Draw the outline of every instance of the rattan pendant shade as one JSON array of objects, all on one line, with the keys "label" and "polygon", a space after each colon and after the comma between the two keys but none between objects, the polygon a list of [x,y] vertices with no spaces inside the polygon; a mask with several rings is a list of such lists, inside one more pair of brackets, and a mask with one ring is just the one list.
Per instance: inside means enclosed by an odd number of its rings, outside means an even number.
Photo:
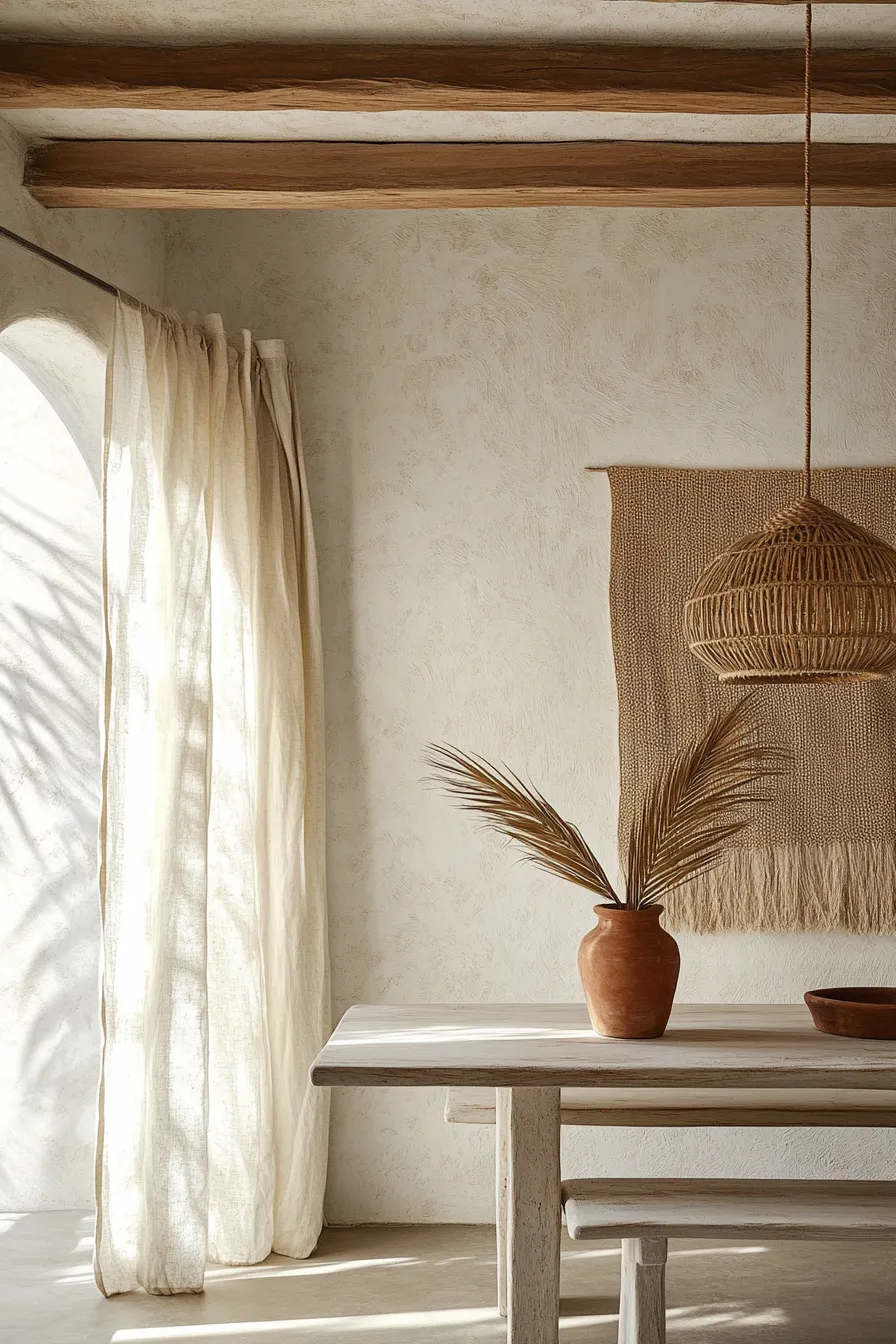
[{"label": "rattan pendant shade", "polygon": [[806,421],[804,497],[767,521],[757,532],[740,540],[708,564],[685,605],[684,628],[689,650],[725,682],[741,683],[854,682],[880,679],[896,672],[896,549],[812,497],[811,454],[811,170],[811,4],[806,5],[805,247],[806,251]]},{"label": "rattan pendant shade", "polygon": [[689,648],[726,683],[865,681],[882,678],[896,672],[896,550],[855,523],[813,498],[802,498],[766,522],[756,533],[742,539],[712,561],[696,584],[685,608],[685,631]]}]

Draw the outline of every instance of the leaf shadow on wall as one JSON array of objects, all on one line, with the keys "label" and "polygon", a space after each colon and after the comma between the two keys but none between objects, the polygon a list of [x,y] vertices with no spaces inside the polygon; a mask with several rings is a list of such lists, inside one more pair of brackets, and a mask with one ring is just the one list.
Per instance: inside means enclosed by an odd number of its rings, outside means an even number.
[{"label": "leaf shadow on wall", "polygon": [[85,550],[84,531],[67,528],[32,503],[0,490],[0,858],[3,953],[0,975],[0,1077],[3,1095],[0,1113],[0,1201],[7,1208],[92,1204],[92,1144],[99,1047],[98,972],[100,929],[96,876],[96,839],[100,796],[99,723],[101,602],[99,540],[93,554]]}]

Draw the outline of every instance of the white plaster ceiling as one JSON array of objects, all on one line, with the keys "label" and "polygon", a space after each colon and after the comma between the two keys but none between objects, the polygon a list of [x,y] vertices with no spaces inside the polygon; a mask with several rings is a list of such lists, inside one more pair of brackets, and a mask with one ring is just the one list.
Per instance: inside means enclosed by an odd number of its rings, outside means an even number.
[{"label": "white plaster ceiling", "polygon": [[[37,0],[0,0],[0,34],[70,40],[112,40],[154,43],[311,40],[350,41],[593,40],[746,45],[799,45],[802,40],[803,11],[801,5],[688,3],[659,3],[649,0],[451,0],[224,0]],[[633,139],[781,141],[801,139],[800,117],[705,117],[686,114],[391,112],[387,113],[257,112],[195,112],[66,109],[7,112],[6,119],[27,137],[121,138],[437,140],[506,140]],[[896,5],[819,4],[815,10],[815,33],[819,45],[896,44]],[[818,140],[884,141],[896,138],[896,117],[817,115],[815,123]]]},{"label": "white plaster ceiling", "polygon": [[[565,112],[493,113],[399,112],[373,113],[284,112],[248,113],[140,111],[131,109],[99,111],[9,111],[5,117],[27,138],[85,138],[245,140],[472,141],[542,141],[628,139],[637,140],[798,141],[803,135],[801,116],[698,116],[687,114],[638,114]],[[813,120],[813,138],[821,142],[896,142],[896,116],[818,114]]]},{"label": "white plaster ceiling", "polygon": [[[152,42],[301,40],[382,41],[421,40],[466,42],[477,39],[593,39],[670,42],[798,44],[802,37],[802,6],[659,3],[648,0],[319,0],[1,0],[0,34],[87,40],[106,38]],[[892,5],[816,5],[815,20],[818,41],[864,43],[896,34],[896,8]]]}]

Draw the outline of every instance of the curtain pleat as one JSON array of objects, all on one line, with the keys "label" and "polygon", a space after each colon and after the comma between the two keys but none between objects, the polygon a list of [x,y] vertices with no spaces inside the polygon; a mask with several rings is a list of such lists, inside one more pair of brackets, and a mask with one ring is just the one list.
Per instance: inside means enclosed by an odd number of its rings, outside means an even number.
[{"label": "curtain pleat", "polygon": [[326,1164],[327,1097],[308,1083],[308,1065],[328,1033],[329,995],[325,902],[323,698],[316,564],[294,389],[281,342],[229,346],[216,316],[194,326],[120,302],[107,380],[104,576],[107,646],[101,863],[104,1040],[97,1157],[97,1281],[106,1295],[142,1286],[154,1294],[200,1291],[206,1262],[255,1263],[274,1249],[296,1257],[310,1254],[320,1233]]}]

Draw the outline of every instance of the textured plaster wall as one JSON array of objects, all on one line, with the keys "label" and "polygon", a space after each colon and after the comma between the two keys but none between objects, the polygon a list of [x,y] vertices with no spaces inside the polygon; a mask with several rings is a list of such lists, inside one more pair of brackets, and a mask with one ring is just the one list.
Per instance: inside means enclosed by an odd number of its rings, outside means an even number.
[{"label": "textured plaster wall", "polygon": [[[613,851],[617,782],[615,699],[606,604],[608,501],[604,480],[582,473],[585,463],[787,464],[799,460],[801,352],[798,212],[666,212],[551,211],[170,216],[167,299],[181,308],[220,309],[229,325],[288,338],[296,354],[321,564],[330,756],[330,884],[335,1012],[357,1000],[564,999],[578,996],[574,950],[591,917],[587,896],[529,870],[420,785],[422,744],[435,737],[497,755],[530,774],[607,855]],[[90,1202],[96,1049],[95,793],[79,787],[71,762],[95,760],[93,617],[86,610],[60,638],[64,684],[82,705],[46,833],[31,835],[33,864],[17,870],[0,850],[4,954],[0,968],[0,1206],[21,1208]],[[819,461],[892,462],[895,212],[819,211],[817,225]],[[336,1094],[329,1208],[332,1220],[488,1219],[491,1209],[491,1134],[443,1125],[437,1093],[401,1091]],[[0,242],[0,345],[45,390],[95,475],[108,299]],[[567,1172],[752,1172],[896,1176],[886,1136],[871,1134],[624,1133],[567,1135]],[[682,996],[694,999],[796,1000],[805,987],[827,981],[893,981],[894,940],[785,936],[683,939]],[[21,141],[0,126],[1,220],[153,302],[162,301],[166,240],[154,215],[42,211],[19,192]],[[81,476],[73,525],[86,530],[61,567],[96,563],[85,543],[94,504]],[[65,526],[46,494],[48,532]],[[44,597],[54,596],[58,573],[43,573]],[[20,714],[27,701],[7,694],[5,711]]]},{"label": "textured plaster wall", "polygon": [[86,465],[65,426],[27,375],[0,351],[0,579],[0,942],[4,949],[0,987],[0,1198],[8,1209],[90,1204],[98,1038],[96,997],[99,932],[95,877],[96,827],[99,799],[100,583],[100,500]]},{"label": "textured plaster wall", "polygon": [[[21,136],[0,118],[0,223],[151,303],[162,302],[165,264],[164,232],[158,216],[152,212],[85,210],[47,210],[35,203],[21,188],[25,143]],[[36,313],[49,313],[73,324],[102,348],[110,336],[111,300],[109,296],[29,255],[0,238],[0,328]]]},{"label": "textured plaster wall", "polygon": [[[98,985],[99,921],[95,855],[99,792],[100,552],[99,482],[105,350],[110,331],[112,299],[0,240],[0,801],[0,1210],[89,1206],[93,1200],[94,1113],[99,1061]],[[43,211],[20,192],[22,142],[0,122],[0,222],[150,300],[160,302],[164,275],[164,238],[153,216]]]},{"label": "textured plaster wall", "polygon": [[[182,307],[221,307],[229,324],[293,342],[321,565],[329,734],[329,872],[335,1012],[355,1001],[562,1000],[579,996],[574,953],[592,918],[587,895],[531,870],[420,784],[423,745],[443,738],[525,770],[607,856],[613,852],[617,789],[616,705],[607,610],[609,500],[604,478],[583,473],[584,465],[617,462],[711,465],[796,465],[801,449],[802,346],[799,212],[766,210],[665,212],[572,210],[178,216],[171,219],[170,293]],[[896,211],[821,210],[817,219],[818,458],[822,463],[894,461],[893,355],[896,333]],[[490,1132],[444,1126],[436,1091],[336,1091],[328,1214],[334,1221],[488,1219],[492,1196]],[[896,1175],[893,1143],[877,1132],[610,1132],[598,1138],[582,1131],[567,1135],[568,1173]],[[792,1002],[819,983],[893,982],[895,940],[783,935],[682,938],[682,999]]]}]

